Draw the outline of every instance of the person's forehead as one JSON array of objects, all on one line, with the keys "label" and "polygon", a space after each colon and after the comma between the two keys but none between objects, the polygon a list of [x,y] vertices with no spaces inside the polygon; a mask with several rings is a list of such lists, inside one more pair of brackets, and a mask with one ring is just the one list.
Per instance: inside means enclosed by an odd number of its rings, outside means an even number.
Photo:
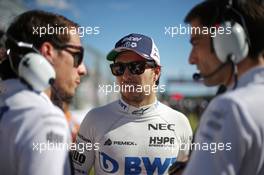
[{"label": "person's forehead", "polygon": [[196,18],[194,19],[190,22],[191,28],[191,37],[190,41],[192,44],[194,40],[195,41],[207,38],[210,37],[208,36],[210,35],[203,31],[206,30],[206,26],[203,26],[200,21],[199,18]]},{"label": "person's forehead", "polygon": [[81,46],[81,40],[79,35],[77,34],[70,34],[70,39],[68,43],[66,44],[70,44],[77,45]]},{"label": "person's forehead", "polygon": [[132,51],[124,51],[120,53],[119,53],[115,60],[118,61],[136,61],[145,60],[145,58],[144,58],[138,54]]},{"label": "person's forehead", "polygon": [[194,37],[202,37],[200,35],[202,34],[198,31],[201,31],[204,26],[202,26],[199,19],[197,18],[195,19],[194,19],[190,22],[191,30],[191,36]]}]

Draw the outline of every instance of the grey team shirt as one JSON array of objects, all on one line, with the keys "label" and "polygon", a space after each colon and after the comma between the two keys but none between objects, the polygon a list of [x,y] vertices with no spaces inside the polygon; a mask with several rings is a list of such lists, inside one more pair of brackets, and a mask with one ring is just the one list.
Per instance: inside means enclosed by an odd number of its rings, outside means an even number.
[{"label": "grey team shirt", "polygon": [[100,175],[112,174],[119,175],[132,175],[130,174],[139,175],[146,174],[150,175],[155,174],[167,174],[168,168],[177,160],[183,159],[188,153],[188,148],[183,146],[179,148],[181,142],[184,146],[191,142],[192,132],[188,119],[183,114],[168,107],[157,101],[152,105],[136,108],[127,104],[120,99],[105,106],[94,109],[88,113],[81,125],[77,138],[77,144],[92,144],[94,149],[82,150],[73,153],[73,159],[76,174],[86,174],[94,164],[95,170],[95,174]]},{"label": "grey team shirt", "polygon": [[[71,173],[68,149],[60,149],[56,150],[51,148],[50,150],[44,150],[44,144],[48,147],[47,143],[69,143],[70,141],[69,129],[63,113],[51,103],[47,96],[29,90],[18,80],[7,80],[0,83],[0,156],[0,173],[7,175],[67,175]],[[40,144],[42,143],[42,151],[40,153]]]},{"label": "grey team shirt", "polygon": [[231,143],[231,150],[226,150],[222,147],[213,154],[208,151],[193,151],[191,158],[184,175],[237,175],[264,175],[264,67],[257,67],[245,73],[239,80],[236,90],[230,90],[224,94],[215,98],[210,104],[202,117],[199,129],[195,138],[195,142],[200,143],[225,143]]}]

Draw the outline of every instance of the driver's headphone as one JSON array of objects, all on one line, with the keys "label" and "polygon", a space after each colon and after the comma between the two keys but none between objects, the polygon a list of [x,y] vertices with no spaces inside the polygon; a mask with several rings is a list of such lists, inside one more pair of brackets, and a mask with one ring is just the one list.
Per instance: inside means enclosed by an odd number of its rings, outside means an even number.
[{"label": "driver's headphone", "polygon": [[[230,60],[231,61],[235,64],[237,64],[243,60],[247,57],[249,51],[250,43],[248,32],[246,26],[245,21],[241,13],[232,7],[232,1],[229,1],[224,7],[224,11],[221,17],[222,19],[220,23],[217,27],[222,27],[225,31],[228,27],[229,28],[231,32],[229,33],[225,33],[227,32],[222,33],[216,32],[216,33],[215,37],[212,37],[212,43],[215,53],[219,59],[222,63],[225,63]],[[236,19],[228,19],[228,15],[231,15],[237,17],[240,21],[240,23],[236,21],[234,20]]]},{"label": "driver's headphone", "polygon": [[9,49],[8,48],[7,53],[10,64],[11,69],[17,74],[17,76],[27,83],[33,90],[41,92],[42,91],[48,88],[54,83],[55,77],[55,71],[51,64],[47,61],[33,45],[25,42],[20,41],[16,41],[15,39],[10,36],[6,35],[8,39],[12,42],[19,48],[30,49],[30,52],[24,55],[20,55],[18,56],[22,59],[20,61],[17,69],[15,68],[11,57],[10,54],[13,50]]}]

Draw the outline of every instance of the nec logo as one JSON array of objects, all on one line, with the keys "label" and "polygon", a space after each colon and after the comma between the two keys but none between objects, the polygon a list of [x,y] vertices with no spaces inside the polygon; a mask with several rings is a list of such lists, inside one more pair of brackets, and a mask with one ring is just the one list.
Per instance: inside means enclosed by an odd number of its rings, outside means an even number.
[{"label": "nec logo", "polygon": [[175,128],[175,124],[160,123],[156,123],[158,124],[148,124],[148,130],[168,130],[175,131],[174,128]]}]

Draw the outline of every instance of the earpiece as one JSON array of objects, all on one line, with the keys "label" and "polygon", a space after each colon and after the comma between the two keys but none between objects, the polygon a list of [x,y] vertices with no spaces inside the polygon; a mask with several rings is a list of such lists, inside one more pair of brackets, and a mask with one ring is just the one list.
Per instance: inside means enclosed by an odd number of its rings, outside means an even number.
[{"label": "earpiece", "polygon": [[[237,64],[243,60],[248,55],[250,42],[249,43],[249,38],[247,34],[247,30],[242,16],[239,12],[232,8],[230,4],[229,3],[226,7],[226,12],[224,13],[223,20],[219,26],[225,30],[230,29],[230,32],[222,33],[216,32],[216,36],[212,38],[213,47],[216,54],[220,61],[223,63],[230,59],[233,63]],[[233,14],[234,16],[238,16],[241,20],[241,24],[233,20],[227,20],[225,19],[228,14]]]},{"label": "earpiece", "polygon": [[46,60],[32,44],[20,41],[16,41],[12,36],[6,35],[8,39],[14,43],[18,47],[33,50],[23,56],[18,57],[22,57],[19,63],[17,70],[15,69],[10,53],[13,50],[8,49],[8,57],[10,61],[10,66],[15,73],[16,73],[18,77],[22,79],[36,91],[43,91],[49,87],[54,83],[55,77],[55,71],[51,64]]},{"label": "earpiece", "polygon": [[243,28],[240,24],[235,22],[233,25],[231,21],[226,21],[219,26],[225,28],[230,28],[232,33],[228,34],[219,34],[218,31],[216,35],[213,39],[213,45],[215,52],[217,56],[220,60],[222,63],[226,62],[229,58],[236,64],[242,61],[247,55],[249,50],[249,46],[247,41],[247,37]]},{"label": "earpiece", "polygon": [[48,88],[54,82],[55,78],[55,72],[53,68],[49,62],[41,55],[40,54],[31,52],[31,53],[26,54],[21,60],[18,67],[18,71],[19,77],[26,81],[34,90],[38,91],[42,91]]}]

